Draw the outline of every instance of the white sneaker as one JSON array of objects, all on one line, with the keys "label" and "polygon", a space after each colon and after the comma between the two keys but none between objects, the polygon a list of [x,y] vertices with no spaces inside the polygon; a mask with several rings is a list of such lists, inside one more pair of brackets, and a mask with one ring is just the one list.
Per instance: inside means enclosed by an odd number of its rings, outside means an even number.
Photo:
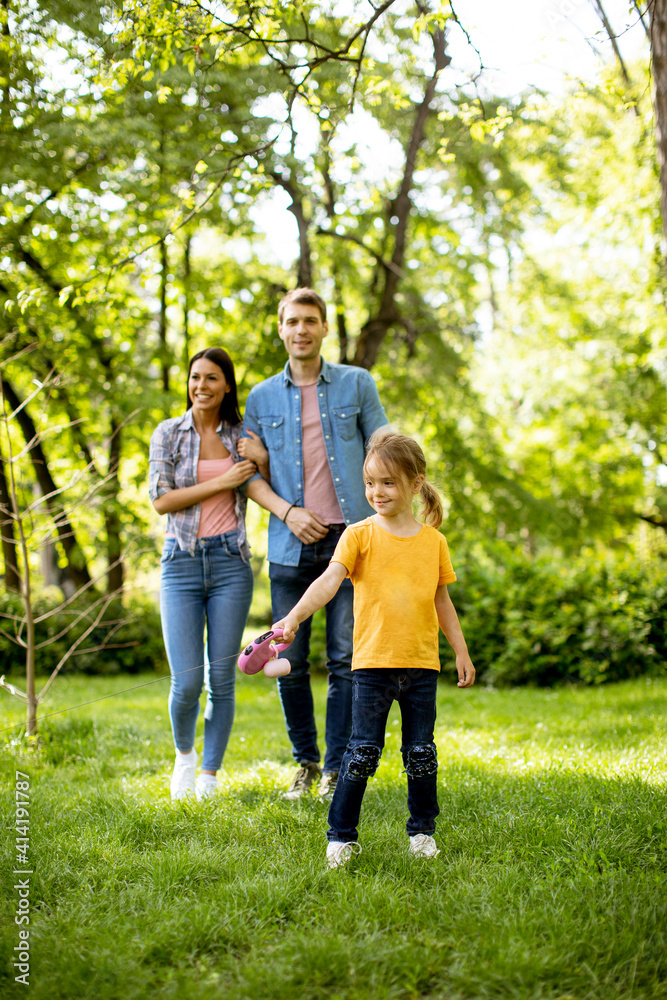
[{"label": "white sneaker", "polygon": [[189,754],[185,754],[177,751],[171,781],[171,796],[172,800],[178,800],[195,794],[195,779],[198,757],[196,750],[193,748]]},{"label": "white sneaker", "polygon": [[361,846],[356,842],[344,842],[332,841],[328,844],[326,856],[328,867],[333,869],[345,866],[353,853],[360,854],[362,850]]},{"label": "white sneaker", "polygon": [[414,857],[432,858],[437,856],[440,852],[433,837],[425,834],[417,834],[409,838],[410,844],[410,852]]},{"label": "white sneaker", "polygon": [[218,780],[216,775],[200,772],[196,779],[195,788],[197,800],[200,801],[215,794],[218,788]]}]

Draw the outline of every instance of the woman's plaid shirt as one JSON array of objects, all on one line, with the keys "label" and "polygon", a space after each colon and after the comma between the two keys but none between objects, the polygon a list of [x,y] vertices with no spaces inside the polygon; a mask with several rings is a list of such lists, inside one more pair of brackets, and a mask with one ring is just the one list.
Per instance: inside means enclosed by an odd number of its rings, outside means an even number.
[{"label": "woman's plaid shirt", "polygon": [[[151,438],[149,460],[149,493],[152,501],[171,490],[192,486],[197,483],[197,467],[200,449],[200,438],[194,426],[192,410],[188,409],[183,416],[164,420],[158,425]],[[167,514],[166,532],[175,536],[180,548],[194,555],[200,519],[201,504],[197,503],[181,510]],[[249,560],[250,552],[246,537],[245,524],[246,499],[244,490],[247,483],[235,490],[235,511],[237,519],[238,542],[239,550],[244,561]],[[235,426],[221,423],[217,429],[219,437],[236,462],[241,461],[237,448],[237,443],[243,432],[242,423]],[[257,473],[250,481],[260,477]]]}]

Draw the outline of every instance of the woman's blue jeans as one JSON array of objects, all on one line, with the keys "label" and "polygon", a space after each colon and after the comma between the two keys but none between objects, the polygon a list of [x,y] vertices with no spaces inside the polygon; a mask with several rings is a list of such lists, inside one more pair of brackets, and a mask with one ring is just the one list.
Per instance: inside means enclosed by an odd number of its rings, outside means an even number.
[{"label": "woman's blue jeans", "polygon": [[407,777],[409,818],[406,827],[408,835],[433,834],[439,809],[437,801],[437,753],[434,741],[438,671],[418,668],[401,670],[378,668],[353,671],[352,734],[345,753],[329,812],[328,841],[357,841],[360,810],[368,779],[377,769],[384,744],[387,719],[392,702],[396,700],[400,706],[402,723],[402,756]]},{"label": "woman's blue jeans", "polygon": [[[188,752],[194,745],[200,695],[205,682],[208,697],[205,712],[203,770],[218,771],[228,743],[234,717],[237,660],[252,597],[253,585],[252,569],[239,555],[236,531],[197,540],[194,557],[179,548],[175,538],[165,539],[161,563],[160,607],[163,635],[172,677],[169,699],[169,710],[175,745],[179,751]],[[208,640],[204,649],[204,628]]]}]

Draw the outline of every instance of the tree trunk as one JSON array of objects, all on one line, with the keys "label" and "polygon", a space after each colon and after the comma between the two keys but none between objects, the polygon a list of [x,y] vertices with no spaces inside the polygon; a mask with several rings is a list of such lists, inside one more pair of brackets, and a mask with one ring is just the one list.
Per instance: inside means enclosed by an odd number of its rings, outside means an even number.
[{"label": "tree trunk", "polygon": [[[336,319],[339,348],[339,363],[347,364],[349,343],[341,284],[337,258],[338,256],[335,244],[331,257],[331,268],[333,283],[333,301],[336,312]],[[331,174],[331,155],[328,141],[325,136],[322,172],[325,186],[325,207],[330,226],[334,231],[335,223],[336,190]]]},{"label": "tree trunk", "polygon": [[26,656],[26,695],[27,699],[26,718],[26,729],[27,735],[37,735],[37,710],[38,704],[35,689],[35,634],[30,595],[26,599],[26,641],[27,645]]},{"label": "tree trunk", "polygon": [[190,287],[191,273],[191,246],[192,238],[190,234],[186,234],[183,263],[183,278],[182,282],[183,290],[183,361],[186,371],[189,366],[190,338],[189,318],[191,305]]},{"label": "tree trunk", "polygon": [[287,192],[293,200],[287,209],[295,216],[299,235],[299,257],[297,269],[297,287],[313,287],[313,277],[312,260],[308,232],[310,221],[306,216],[303,204],[303,200],[299,194],[297,185],[286,179],[279,173],[274,171],[269,174],[275,182]]},{"label": "tree trunk", "polygon": [[14,521],[11,515],[12,510],[5,473],[5,464],[2,455],[0,455],[0,519],[2,550],[4,565],[4,576],[5,588],[9,591],[20,592],[21,588],[17,564],[17,543],[16,539]]},{"label": "tree trunk", "polygon": [[[14,127],[11,121],[12,88],[15,94],[21,86],[16,79],[16,71],[14,67],[14,60],[11,53],[11,42],[5,41],[4,45],[3,72],[2,84],[0,88],[1,92],[0,109],[0,120],[2,124],[2,133],[10,135],[10,130]],[[11,35],[9,21],[10,4],[9,0],[1,0],[0,5],[3,12],[2,35],[7,41]]]},{"label": "tree trunk", "polygon": [[20,516],[16,488],[14,469],[11,461],[12,455],[10,442],[9,488],[8,493],[8,510],[13,514],[17,528],[22,556],[23,572],[21,583],[21,591],[24,608],[26,655],[26,734],[32,735],[37,733],[37,709],[38,703],[35,690],[35,636],[34,613],[32,603],[32,595],[31,572],[24,523]]},{"label": "tree trunk", "polygon": [[109,594],[117,591],[120,598],[124,582],[124,567],[122,559],[121,534],[121,523],[118,514],[119,469],[122,429],[112,417],[108,456],[108,466],[110,493],[105,502],[105,520],[107,539],[107,557],[108,561],[107,590]]},{"label": "tree trunk", "polygon": [[667,0],[655,0],[649,8],[651,12],[650,29],[652,70],[653,74],[653,94],[656,128],[656,145],[657,157],[660,170],[661,206],[663,232],[667,240]]},{"label": "tree trunk", "polygon": [[[91,579],[82,550],[77,541],[74,529],[62,506],[54,498],[46,502],[56,528],[59,540],[63,547],[67,560],[67,573],[76,589],[80,589],[90,583]],[[36,427],[26,408],[22,407],[16,417],[26,442],[30,446],[30,456],[37,481],[44,495],[49,495],[55,492],[57,488],[50,471],[47,460],[41,445]],[[21,400],[9,382],[3,379],[2,384],[3,391],[12,410],[17,410],[21,405]]]},{"label": "tree trunk", "polygon": [[403,176],[397,196],[389,206],[388,220],[394,231],[394,249],[389,265],[383,268],[383,287],[378,310],[369,318],[360,331],[355,351],[354,364],[369,370],[375,362],[382,342],[388,331],[401,317],[396,302],[396,295],[403,269],[411,205],[411,196],[418,153],[424,139],[426,125],[440,72],[452,61],[445,53],[445,34],[440,28],[434,28],[431,35],[434,49],[434,71],[425,88],[423,99],[416,108],[412,133],[407,149]]},{"label": "tree trunk", "polygon": [[160,249],[160,300],[159,323],[159,333],[163,389],[167,392],[169,391],[169,364],[167,340],[167,300],[168,278],[168,256],[166,243],[163,238],[159,243]]},{"label": "tree trunk", "polygon": [[609,20],[600,0],[594,0],[598,14],[607,34],[623,77],[627,87],[631,89],[632,83],[629,74],[620,50],[617,37]]}]

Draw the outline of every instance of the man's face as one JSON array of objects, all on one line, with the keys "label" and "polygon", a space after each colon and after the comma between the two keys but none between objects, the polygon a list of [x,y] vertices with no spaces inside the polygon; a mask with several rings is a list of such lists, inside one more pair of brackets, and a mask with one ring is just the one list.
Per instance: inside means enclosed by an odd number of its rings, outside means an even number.
[{"label": "man's face", "polygon": [[282,321],[278,327],[279,334],[285,345],[290,359],[301,361],[311,360],[319,357],[321,345],[328,332],[328,324],[322,321],[320,311],[316,305],[305,303],[287,303],[284,309]]}]

